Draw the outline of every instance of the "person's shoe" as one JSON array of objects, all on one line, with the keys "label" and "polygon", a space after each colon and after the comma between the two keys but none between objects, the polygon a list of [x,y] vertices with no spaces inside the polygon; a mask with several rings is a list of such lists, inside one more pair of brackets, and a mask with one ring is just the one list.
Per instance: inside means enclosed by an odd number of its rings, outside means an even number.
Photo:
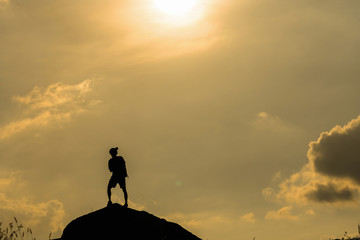
[{"label": "person's shoe", "polygon": [[112,205],[112,202],[110,201],[109,200],[107,205],[108,207]]},{"label": "person's shoe", "polygon": [[124,206],[126,209],[128,207],[128,203],[125,203]]}]

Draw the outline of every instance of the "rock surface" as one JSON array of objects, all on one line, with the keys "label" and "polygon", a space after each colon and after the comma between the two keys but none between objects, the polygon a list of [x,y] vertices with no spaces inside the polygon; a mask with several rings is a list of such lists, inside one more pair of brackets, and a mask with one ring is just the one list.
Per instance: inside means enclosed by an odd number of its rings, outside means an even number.
[{"label": "rock surface", "polygon": [[125,208],[118,204],[114,204],[104,208],[80,217],[72,221],[65,228],[61,240],[104,240],[108,239],[115,240],[200,240],[200,239],[177,224],[165,220],[152,215],[144,211],[139,211],[127,208]]}]

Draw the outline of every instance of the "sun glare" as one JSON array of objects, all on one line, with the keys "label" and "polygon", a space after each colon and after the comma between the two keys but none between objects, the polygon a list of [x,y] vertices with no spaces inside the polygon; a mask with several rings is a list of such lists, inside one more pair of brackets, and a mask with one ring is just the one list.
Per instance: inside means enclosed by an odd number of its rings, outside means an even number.
[{"label": "sun glare", "polygon": [[192,10],[196,5],[198,1],[196,0],[155,0],[156,7],[163,12],[169,15],[178,16],[186,14]]}]

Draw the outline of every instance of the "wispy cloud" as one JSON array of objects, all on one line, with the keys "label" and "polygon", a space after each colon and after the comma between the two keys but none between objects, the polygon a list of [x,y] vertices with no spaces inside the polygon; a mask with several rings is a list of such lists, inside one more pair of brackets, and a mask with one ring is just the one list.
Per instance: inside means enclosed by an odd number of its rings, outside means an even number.
[{"label": "wispy cloud", "polygon": [[251,124],[255,129],[275,132],[280,133],[294,133],[297,129],[293,126],[285,121],[281,119],[277,116],[271,114],[267,112],[259,112],[256,116],[256,117]]},{"label": "wispy cloud", "polygon": [[170,221],[175,222],[197,235],[202,237],[203,239],[207,239],[207,237],[211,232],[215,239],[222,239],[222,237],[228,238],[229,233],[235,230],[242,229],[246,229],[250,226],[249,223],[253,226],[256,221],[255,215],[252,211],[242,215],[233,214],[229,214],[225,213],[219,214],[219,212],[214,210],[203,212],[181,213],[176,213],[170,214],[164,217],[166,219]]},{"label": "wispy cloud", "polygon": [[52,84],[45,88],[36,87],[29,93],[23,96],[14,96],[12,100],[25,106],[24,113],[25,117],[21,119],[13,121],[5,125],[0,127],[0,140],[6,139],[27,129],[42,127],[54,123],[70,120],[73,115],[84,112],[90,106],[98,103],[100,101],[94,100],[89,98],[89,93],[93,90],[92,86],[95,80],[87,79],[78,84],[70,85],[59,83]]},{"label": "wispy cloud", "polygon": [[57,108],[61,106],[65,106],[71,104],[80,104],[86,101],[86,94],[92,90],[91,86],[92,80],[87,79],[78,84],[72,85],[68,85],[61,83],[57,83],[50,85],[44,89],[36,86],[32,91],[24,96],[14,96],[13,99],[16,102],[26,105],[31,109],[42,109]]},{"label": "wispy cloud", "polygon": [[2,140],[16,134],[21,132],[31,127],[36,127],[45,126],[52,122],[62,120],[66,120],[70,119],[70,113],[64,113],[58,114],[52,113],[48,111],[45,111],[36,116],[32,118],[27,118],[17,121],[12,122],[0,128],[0,140]]},{"label": "wispy cloud", "polygon": [[[180,213],[176,213],[166,216],[165,219],[179,224],[190,231],[206,239],[207,234],[210,232],[217,231],[214,235],[218,237],[225,236],[231,231],[235,228],[239,228],[240,224],[245,224],[243,220],[224,215],[220,215],[214,212],[208,212],[206,213],[192,213],[186,214]],[[223,226],[220,229],[219,226]]]},{"label": "wispy cloud", "polygon": [[240,217],[241,219],[245,221],[250,223],[254,223],[256,222],[255,215],[255,214],[251,212],[251,213],[244,214],[244,215]]},{"label": "wispy cloud", "polygon": [[59,201],[55,199],[43,202],[35,203],[31,201],[29,197],[16,197],[11,193],[21,191],[25,183],[20,179],[20,172],[8,174],[6,177],[0,177],[0,212],[11,212],[12,216],[17,216],[22,219],[23,219],[26,224],[33,227],[38,225],[41,222],[46,224],[53,233],[64,228],[63,220],[65,213],[63,204]]},{"label": "wispy cloud", "polygon": [[25,198],[17,199],[12,199],[8,197],[4,194],[0,192],[0,210],[5,210],[13,212],[14,214],[18,216],[20,215],[26,219],[25,221],[30,225],[35,226],[41,222],[48,222],[50,228],[53,233],[64,228],[63,219],[65,214],[63,205],[60,201],[56,200],[52,200],[45,202],[36,203],[32,203],[29,199]]},{"label": "wispy cloud", "polygon": [[310,216],[316,216],[316,214],[314,210],[313,209],[309,209],[305,211],[305,215]]},{"label": "wispy cloud", "polygon": [[291,206],[286,206],[276,211],[274,210],[270,211],[266,214],[265,219],[270,220],[290,220],[295,221],[293,220],[297,220],[300,218],[297,216],[295,216],[291,214],[291,210],[294,208]]}]

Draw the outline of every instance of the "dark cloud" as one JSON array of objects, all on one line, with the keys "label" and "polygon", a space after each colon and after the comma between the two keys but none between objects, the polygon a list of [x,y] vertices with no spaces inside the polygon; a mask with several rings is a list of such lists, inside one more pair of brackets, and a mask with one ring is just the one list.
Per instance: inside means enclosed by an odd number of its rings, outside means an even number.
[{"label": "dark cloud", "polygon": [[327,184],[318,184],[316,185],[316,189],[306,194],[305,197],[309,200],[322,203],[331,203],[349,201],[354,201],[355,197],[354,191],[351,189],[347,187],[339,188],[334,185],[335,184],[329,183]]},{"label": "dark cloud", "polygon": [[312,162],[316,172],[332,177],[343,178],[350,178],[360,185],[360,176],[359,172],[360,166],[360,115],[359,117],[351,121],[343,127],[339,126],[334,127],[330,132],[323,132],[316,142],[311,142],[309,151],[308,152],[308,159]]},{"label": "dark cloud", "polygon": [[[336,205],[340,202],[344,207],[344,204],[353,204],[359,200],[360,186],[360,174],[357,172],[360,167],[360,116],[357,117],[344,126],[336,126],[327,132],[322,132],[319,138],[315,141],[310,142],[309,146],[309,150],[307,154],[309,161],[300,171],[292,175],[278,186],[281,188],[276,197],[283,200],[288,203],[296,203],[300,205],[307,204],[310,202],[322,203],[328,203]],[[272,196],[271,191],[267,189],[263,191],[265,196]]]}]

